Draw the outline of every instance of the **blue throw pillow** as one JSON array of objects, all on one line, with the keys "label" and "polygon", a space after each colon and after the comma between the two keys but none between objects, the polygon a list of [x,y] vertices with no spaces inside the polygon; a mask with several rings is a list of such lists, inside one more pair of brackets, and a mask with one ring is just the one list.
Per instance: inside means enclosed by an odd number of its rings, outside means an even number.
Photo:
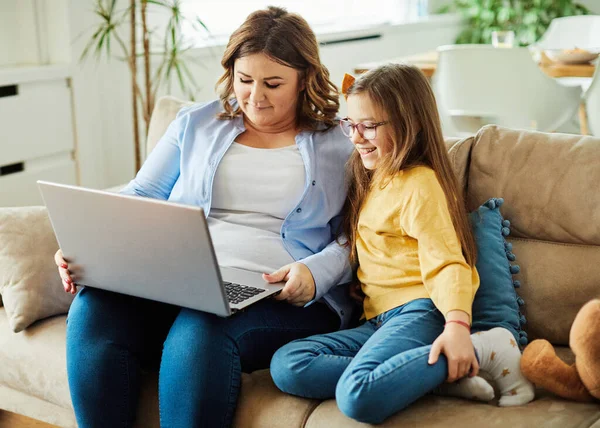
[{"label": "blue throw pillow", "polygon": [[520,269],[518,265],[510,265],[517,259],[512,252],[512,244],[506,242],[505,237],[510,234],[510,222],[502,217],[499,208],[504,201],[498,197],[489,200],[469,215],[477,247],[477,260],[476,265],[480,278],[480,286],[475,296],[472,311],[472,332],[484,331],[497,327],[503,327],[510,331],[521,346],[525,346],[527,342],[527,334],[520,328],[527,322],[519,309],[524,303],[523,299],[517,295],[515,289],[521,286],[520,282],[513,279],[513,274],[519,273]]}]

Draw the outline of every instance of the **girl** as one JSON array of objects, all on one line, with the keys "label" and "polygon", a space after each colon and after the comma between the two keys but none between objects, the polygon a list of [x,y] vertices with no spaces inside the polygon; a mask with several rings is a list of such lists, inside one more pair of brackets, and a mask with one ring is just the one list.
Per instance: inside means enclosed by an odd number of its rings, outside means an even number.
[{"label": "girl", "polygon": [[[271,361],[271,373],[276,384],[282,391],[306,397],[322,399],[336,397],[340,410],[348,416],[363,422],[378,423],[442,384],[464,378],[463,382],[446,389],[446,393],[489,400],[493,397],[493,389],[482,378],[474,378],[480,367],[488,370],[494,379],[511,376],[499,385],[503,395],[500,405],[513,405],[532,400],[534,392],[518,371],[519,350],[509,345],[513,335],[506,329],[496,329],[470,336],[471,306],[480,280],[475,268],[476,248],[458,184],[447,157],[434,95],[424,75],[415,67],[404,65],[387,65],[371,71],[352,84],[347,91],[348,118],[341,121],[342,130],[352,141],[356,149],[348,162],[350,183],[343,227],[351,253],[351,261],[358,264],[357,276],[365,296],[363,304],[365,323],[354,329],[315,336],[290,343],[279,350]],[[499,359],[508,360],[513,373],[498,373]],[[491,351],[489,343],[504,344]]]}]

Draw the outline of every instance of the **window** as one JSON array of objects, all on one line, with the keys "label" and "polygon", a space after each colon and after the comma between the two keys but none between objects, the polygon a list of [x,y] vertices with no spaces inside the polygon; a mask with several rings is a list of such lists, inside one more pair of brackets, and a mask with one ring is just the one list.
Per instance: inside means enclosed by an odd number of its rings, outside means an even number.
[{"label": "window", "polygon": [[385,23],[391,23],[411,20],[427,14],[427,0],[380,0],[376,1],[360,0],[282,0],[270,1],[248,0],[186,0],[182,5],[182,9],[187,16],[198,16],[206,25],[215,39],[227,38],[246,18],[251,12],[271,5],[284,7],[290,12],[298,13],[305,18],[317,34],[336,31],[345,31]]}]

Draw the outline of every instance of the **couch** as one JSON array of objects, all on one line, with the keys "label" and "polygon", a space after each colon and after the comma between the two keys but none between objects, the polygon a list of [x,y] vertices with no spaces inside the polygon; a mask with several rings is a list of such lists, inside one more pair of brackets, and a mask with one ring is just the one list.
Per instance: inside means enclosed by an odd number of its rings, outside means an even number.
[{"label": "couch", "polygon": [[[449,156],[464,191],[469,209],[474,209],[490,197],[504,197],[503,215],[512,222],[511,241],[521,269],[519,277],[523,285],[517,290],[526,304],[521,308],[527,318],[526,330],[530,339],[546,338],[556,346],[560,355],[569,362],[573,357],[568,348],[569,328],[578,310],[587,300],[600,295],[600,195],[596,189],[600,180],[600,139],[584,136],[540,133],[485,126],[474,136],[465,139],[448,141]],[[20,334],[10,330],[4,308],[0,308],[0,408],[64,427],[76,427],[68,389],[65,364],[65,315],[60,315],[38,321]],[[490,426],[531,427],[600,427],[600,404],[568,402],[538,388],[536,399],[524,407],[501,408],[493,403],[478,403],[460,399],[435,396],[424,397],[406,410],[388,419],[382,427],[472,427]],[[346,418],[338,409],[334,400],[321,401],[298,398],[279,392],[274,385],[267,369],[243,375],[242,390],[235,422],[236,427],[327,428],[368,426]],[[157,374],[149,373],[145,378],[136,427],[158,427],[157,392]],[[182,105],[181,101],[167,97],[158,102],[153,116],[147,144],[149,152]]]}]

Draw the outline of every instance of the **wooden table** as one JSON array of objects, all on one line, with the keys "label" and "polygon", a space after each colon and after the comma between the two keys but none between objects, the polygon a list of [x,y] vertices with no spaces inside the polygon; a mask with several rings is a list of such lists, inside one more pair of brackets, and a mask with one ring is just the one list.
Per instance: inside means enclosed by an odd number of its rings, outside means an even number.
[{"label": "wooden table", "polygon": [[[357,74],[361,74],[386,63],[408,63],[417,66],[428,78],[432,77],[436,70],[438,61],[438,51],[430,51],[414,55],[396,58],[384,61],[365,63],[357,65],[353,71]],[[596,68],[593,63],[581,64],[565,64],[552,61],[541,51],[539,66],[547,75],[554,78],[573,77],[584,77],[589,78],[593,77]],[[589,130],[587,122],[587,114],[585,105],[582,101],[579,108],[580,132],[584,135],[589,135]]]},{"label": "wooden table", "polygon": [[[432,76],[436,70],[438,59],[438,51],[430,51],[423,53],[381,61],[360,64],[356,66],[354,72],[357,74],[361,74],[380,65],[387,63],[408,63],[419,67],[424,74],[428,77]],[[552,62],[542,52],[539,67],[548,75],[553,78],[568,77],[592,77],[595,71],[595,65],[591,63],[583,64],[565,64]]]}]

